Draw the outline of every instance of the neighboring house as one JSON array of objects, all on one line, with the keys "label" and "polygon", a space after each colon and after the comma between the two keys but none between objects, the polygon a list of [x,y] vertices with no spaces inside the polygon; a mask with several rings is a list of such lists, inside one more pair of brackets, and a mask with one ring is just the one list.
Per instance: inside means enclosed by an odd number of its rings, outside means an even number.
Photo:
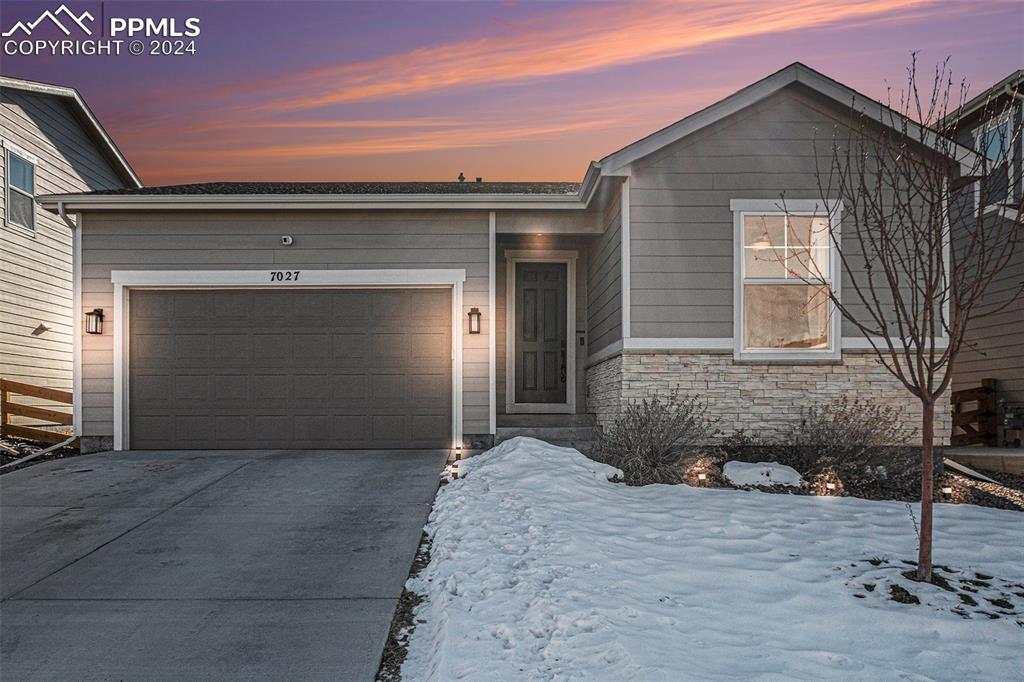
[{"label": "neighboring house", "polygon": [[35,199],[38,195],[141,187],[139,179],[75,89],[0,76],[0,183],[0,295],[0,377],[46,387],[66,389],[72,388],[73,338],[73,235],[67,224],[58,216],[38,208]]},{"label": "neighboring house", "polygon": [[[964,390],[979,387],[984,379],[995,379],[1000,414],[998,422],[1007,426],[1006,433],[997,436],[995,445],[1019,439],[1024,428],[1024,297],[1013,298],[1024,285],[1024,243],[1015,248],[1012,261],[990,286],[979,310],[1001,308],[996,314],[975,320],[968,329],[964,346],[955,368],[953,390]],[[974,192],[972,210],[980,207],[989,221],[1010,219],[1020,209],[1024,188],[1022,184],[1022,165],[1024,161],[1024,138],[1021,134],[1024,108],[1024,70],[1018,70],[971,100],[949,117],[949,125],[955,128],[958,142],[986,154],[993,167],[992,189],[981,208],[979,192]]]},{"label": "neighboring house", "polygon": [[[800,409],[842,395],[879,399],[901,408],[911,426],[919,423],[920,405],[878,362],[856,331],[819,305],[807,305],[814,291],[745,254],[758,247],[764,232],[787,234],[778,198],[786,192],[789,230],[817,238],[825,218],[815,179],[814,142],[851,121],[851,107],[886,121],[879,104],[801,64],[794,64],[695,114],[593,163],[581,183],[218,183],[66,194],[42,198],[44,208],[76,213],[81,233],[82,310],[101,308],[106,316],[102,333],[82,336],[79,428],[86,448],[363,448],[479,446],[530,425],[608,424],[628,400],[678,391],[706,397],[724,433],[744,429],[762,436],[800,419]],[[814,255],[841,280],[836,254],[824,242]],[[948,415],[940,415],[940,434],[948,434]]]}]

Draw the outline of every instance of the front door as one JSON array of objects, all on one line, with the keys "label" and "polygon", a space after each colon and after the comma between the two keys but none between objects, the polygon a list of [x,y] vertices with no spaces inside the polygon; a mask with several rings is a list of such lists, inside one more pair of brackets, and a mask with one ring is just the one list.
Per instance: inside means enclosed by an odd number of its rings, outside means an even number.
[{"label": "front door", "polygon": [[515,403],[520,404],[566,404],[567,398],[567,263],[517,262],[515,266]]}]

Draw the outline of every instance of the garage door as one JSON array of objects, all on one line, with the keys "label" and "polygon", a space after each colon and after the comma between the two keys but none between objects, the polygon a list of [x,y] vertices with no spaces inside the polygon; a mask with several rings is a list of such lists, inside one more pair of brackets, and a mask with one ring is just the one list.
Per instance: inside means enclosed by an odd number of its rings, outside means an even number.
[{"label": "garage door", "polygon": [[134,449],[281,448],[444,448],[451,443],[451,289],[294,289],[286,290],[132,291],[129,306],[129,440]]}]

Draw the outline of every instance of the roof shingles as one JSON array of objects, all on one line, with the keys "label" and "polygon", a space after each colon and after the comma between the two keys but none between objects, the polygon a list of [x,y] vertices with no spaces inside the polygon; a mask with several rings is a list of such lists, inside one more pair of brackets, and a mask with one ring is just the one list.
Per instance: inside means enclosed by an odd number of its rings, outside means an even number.
[{"label": "roof shingles", "polygon": [[580,183],[558,182],[468,182],[218,182],[157,186],[90,192],[94,195],[188,196],[225,195],[434,195],[459,194],[515,195],[575,195],[580,189]]}]

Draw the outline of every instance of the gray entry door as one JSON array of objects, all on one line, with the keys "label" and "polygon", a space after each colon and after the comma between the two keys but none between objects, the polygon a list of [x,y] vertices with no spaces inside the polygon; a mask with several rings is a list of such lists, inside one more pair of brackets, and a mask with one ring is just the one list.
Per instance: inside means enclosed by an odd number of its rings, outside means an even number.
[{"label": "gray entry door", "polygon": [[285,291],[248,290],[132,291],[129,303],[129,442],[133,449],[346,448],[446,448],[452,440],[451,290],[447,289],[294,289]]},{"label": "gray entry door", "polygon": [[516,266],[515,287],[515,403],[547,403],[560,404],[566,402],[567,344],[567,265],[563,263],[547,263],[517,262]]}]

